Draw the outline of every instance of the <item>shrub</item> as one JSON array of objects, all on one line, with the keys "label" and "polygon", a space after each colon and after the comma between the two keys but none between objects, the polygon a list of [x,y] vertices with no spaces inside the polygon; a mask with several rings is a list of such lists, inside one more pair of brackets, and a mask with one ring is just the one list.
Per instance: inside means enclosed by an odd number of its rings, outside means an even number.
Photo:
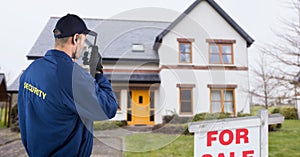
[{"label": "shrub", "polygon": [[273,124],[268,126],[269,131],[275,131],[279,130],[282,126],[282,124]]},{"label": "shrub", "polygon": [[128,125],[127,124],[127,122],[125,121],[103,121],[101,122],[95,122],[94,125],[94,130],[108,130],[115,129],[120,127]]},{"label": "shrub", "polygon": [[243,117],[252,116],[252,114],[246,113],[244,113],[238,112],[237,117]]},{"label": "shrub", "polygon": [[200,114],[196,114],[193,118],[193,122],[197,121],[201,121],[206,120],[204,119],[208,116],[206,115],[210,113],[198,113]]},{"label": "shrub", "polygon": [[277,107],[275,108],[271,111],[271,114],[280,113],[280,107]]},{"label": "shrub", "polygon": [[219,119],[223,119],[232,117],[231,113],[198,113],[200,114],[196,114],[193,119],[193,122],[198,121],[208,120]]},{"label": "shrub", "polygon": [[295,120],[299,118],[297,114],[297,109],[294,107],[282,107],[281,109],[280,107],[280,112],[285,118],[286,119]]},{"label": "shrub", "polygon": [[285,118],[286,119],[294,120],[299,118],[297,114],[297,109],[294,107],[287,106],[285,107],[278,107],[274,108],[271,112],[272,114],[277,113],[278,113],[282,114]]},{"label": "shrub", "polygon": [[166,124],[166,123],[170,123],[170,122],[174,117],[176,115],[166,115],[164,116],[163,117],[163,123]]}]

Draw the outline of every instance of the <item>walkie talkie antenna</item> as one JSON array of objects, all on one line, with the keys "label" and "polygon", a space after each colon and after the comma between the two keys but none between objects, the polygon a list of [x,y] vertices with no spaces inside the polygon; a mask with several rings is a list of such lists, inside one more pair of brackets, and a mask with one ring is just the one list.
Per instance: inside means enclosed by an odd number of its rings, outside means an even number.
[{"label": "walkie talkie antenna", "polygon": [[96,37],[94,38],[94,42],[93,46],[96,46],[97,37],[97,33],[93,31],[91,31],[90,30],[89,35]]}]

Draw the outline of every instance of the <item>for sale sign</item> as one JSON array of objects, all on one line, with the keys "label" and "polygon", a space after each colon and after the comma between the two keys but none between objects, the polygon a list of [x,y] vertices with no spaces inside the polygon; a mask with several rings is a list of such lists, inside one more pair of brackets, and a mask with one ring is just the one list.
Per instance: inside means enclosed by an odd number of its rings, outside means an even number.
[{"label": "for sale sign", "polygon": [[[195,133],[194,138],[194,156],[197,157],[264,157],[268,156],[268,130],[269,118],[267,110],[262,110],[264,111],[260,111],[259,116],[248,117],[238,118],[232,118],[220,120],[208,121],[189,123],[189,131]],[[273,124],[274,120],[280,119],[279,123],[282,123],[284,117],[280,116],[276,116],[271,118]]]},{"label": "for sale sign", "polygon": [[195,145],[197,156],[204,157],[250,157],[259,156],[260,152],[259,145],[260,147],[260,140],[259,133],[260,129],[256,127],[250,127],[248,128],[225,129],[223,130],[215,130],[207,132],[204,134],[195,134]]}]

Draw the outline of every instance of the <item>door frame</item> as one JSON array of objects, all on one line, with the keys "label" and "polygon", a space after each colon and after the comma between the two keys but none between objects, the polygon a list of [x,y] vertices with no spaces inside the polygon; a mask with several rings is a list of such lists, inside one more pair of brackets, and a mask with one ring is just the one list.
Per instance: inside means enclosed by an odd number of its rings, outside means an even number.
[{"label": "door frame", "polygon": [[[155,90],[149,90],[149,88],[137,88],[139,89],[134,88],[133,89],[129,89],[127,93],[128,94],[127,99],[131,99],[129,100],[131,101],[127,100],[127,103],[132,103],[129,105],[127,104],[127,112],[126,116],[127,124],[130,125],[151,125],[151,126],[155,124]],[[134,107],[132,102],[134,102],[134,98],[132,97],[133,93],[132,95],[133,90],[134,92],[143,91],[143,92],[147,91],[149,96],[149,104],[147,106],[149,114],[148,114],[146,122],[142,124],[137,122],[136,121],[135,116],[132,115],[137,111],[133,111],[138,108],[136,107]],[[128,116],[131,116],[131,121],[128,121]],[[153,118],[153,121],[150,120],[150,118]],[[153,98],[151,98],[151,95],[153,95]],[[153,104],[151,106],[151,100]],[[153,117],[150,116],[152,116],[151,113],[153,114]],[[137,96],[138,96],[138,94],[134,95]],[[130,94],[131,92],[131,96]],[[138,99],[137,97],[136,99]]]}]

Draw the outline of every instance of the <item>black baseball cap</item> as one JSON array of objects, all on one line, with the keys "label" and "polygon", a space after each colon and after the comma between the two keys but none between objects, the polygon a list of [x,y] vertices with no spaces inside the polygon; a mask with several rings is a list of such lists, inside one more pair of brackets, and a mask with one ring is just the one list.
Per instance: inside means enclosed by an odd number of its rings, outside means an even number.
[{"label": "black baseball cap", "polygon": [[57,22],[55,27],[53,31],[55,39],[56,38],[61,38],[68,37],[72,36],[77,33],[80,34],[88,34],[92,31],[88,29],[85,23],[79,16],[72,14],[67,14],[59,19]]}]

